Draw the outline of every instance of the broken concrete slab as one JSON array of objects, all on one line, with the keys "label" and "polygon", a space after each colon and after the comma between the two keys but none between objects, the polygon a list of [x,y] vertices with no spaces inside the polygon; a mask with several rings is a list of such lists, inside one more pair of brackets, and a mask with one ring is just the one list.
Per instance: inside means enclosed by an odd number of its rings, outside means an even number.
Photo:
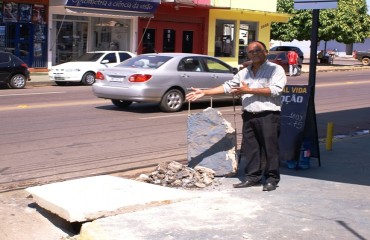
[{"label": "broken concrete slab", "polygon": [[188,128],[187,132],[188,144],[188,165],[193,168],[198,165],[204,167],[210,168],[214,171],[216,176],[227,176],[234,175],[237,169],[236,142],[235,130],[227,120],[223,118],[221,113],[215,109],[211,108],[208,108],[200,112],[189,116],[188,121]]},{"label": "broken concrete slab", "polygon": [[27,188],[26,191],[30,193],[37,204],[41,207],[53,213],[70,222],[82,222],[94,220],[103,217],[110,216],[122,213],[132,212],[154,206],[165,205],[195,197],[192,193],[184,190],[165,187],[118,177],[104,175],[72,180]]}]

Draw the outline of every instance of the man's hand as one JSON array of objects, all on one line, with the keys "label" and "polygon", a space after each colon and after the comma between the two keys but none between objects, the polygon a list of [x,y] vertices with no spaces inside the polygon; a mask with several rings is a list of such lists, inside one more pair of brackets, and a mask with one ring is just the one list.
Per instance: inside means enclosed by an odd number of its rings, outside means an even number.
[{"label": "man's hand", "polygon": [[233,87],[231,91],[232,94],[240,95],[248,93],[250,90],[249,85],[247,84],[243,81],[241,81],[241,86],[239,87]]},{"label": "man's hand", "polygon": [[193,88],[193,87],[191,88],[192,92],[188,93],[186,96],[186,100],[190,101],[194,101],[204,96],[205,94],[203,90],[197,88]]}]

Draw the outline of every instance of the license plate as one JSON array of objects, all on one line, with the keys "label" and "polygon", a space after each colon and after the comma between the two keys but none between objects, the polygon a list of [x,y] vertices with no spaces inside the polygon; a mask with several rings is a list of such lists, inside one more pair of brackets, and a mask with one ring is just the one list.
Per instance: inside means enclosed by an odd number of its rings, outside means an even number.
[{"label": "license plate", "polygon": [[111,82],[123,82],[124,78],[111,77],[109,80]]},{"label": "license plate", "polygon": [[65,80],[65,78],[63,77],[55,77],[55,80]]}]

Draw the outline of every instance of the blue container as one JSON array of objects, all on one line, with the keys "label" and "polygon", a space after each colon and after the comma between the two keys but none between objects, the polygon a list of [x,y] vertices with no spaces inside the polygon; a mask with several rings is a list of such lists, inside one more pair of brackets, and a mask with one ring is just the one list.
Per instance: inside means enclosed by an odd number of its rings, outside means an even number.
[{"label": "blue container", "polygon": [[298,167],[302,169],[306,169],[310,168],[310,145],[308,141],[304,141],[302,144],[300,153],[300,157],[298,163]]}]

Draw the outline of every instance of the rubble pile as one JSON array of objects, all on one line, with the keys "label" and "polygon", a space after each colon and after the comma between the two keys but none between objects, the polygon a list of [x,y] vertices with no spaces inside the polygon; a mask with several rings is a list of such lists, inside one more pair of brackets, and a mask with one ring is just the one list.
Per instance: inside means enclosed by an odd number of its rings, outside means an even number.
[{"label": "rubble pile", "polygon": [[215,176],[215,172],[211,169],[205,167],[197,166],[195,168],[191,168],[181,164],[175,161],[168,163],[162,163],[157,166],[155,170],[149,174],[142,174],[136,179],[139,181],[170,187],[195,188],[203,188],[212,184]]}]

